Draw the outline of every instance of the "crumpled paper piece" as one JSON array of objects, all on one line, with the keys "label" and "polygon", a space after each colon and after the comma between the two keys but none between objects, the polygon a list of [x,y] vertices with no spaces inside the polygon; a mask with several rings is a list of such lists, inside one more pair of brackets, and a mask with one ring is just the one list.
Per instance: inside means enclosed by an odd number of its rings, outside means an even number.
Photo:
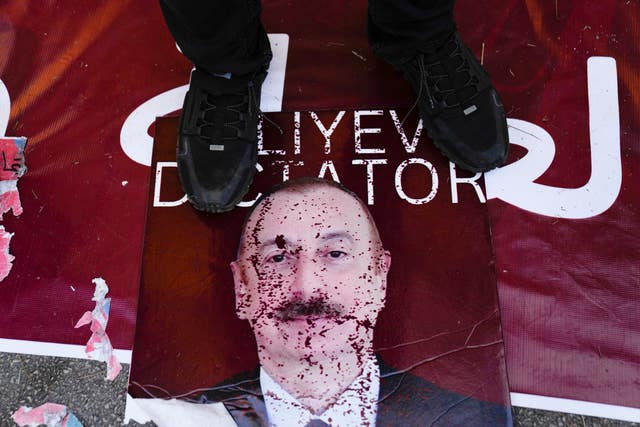
[{"label": "crumpled paper piece", "polygon": [[14,261],[15,257],[9,253],[9,247],[10,241],[14,233],[10,233],[6,231],[4,227],[0,225],[0,281],[7,277],[12,267],[12,262]]},{"label": "crumpled paper piece", "polygon": [[[17,186],[18,179],[26,172],[26,168],[24,158],[24,150],[27,140],[23,137],[18,138],[10,137],[0,137],[0,221],[3,220],[3,215],[11,210],[14,216],[20,216],[23,211]],[[3,226],[0,226],[0,281],[4,280],[10,273],[15,257],[9,253],[9,244],[13,234],[6,231]]]},{"label": "crumpled paper piece", "polygon": [[67,406],[53,403],[46,403],[38,407],[32,408],[23,405],[12,415],[12,419],[20,426],[25,426],[34,427],[44,425],[47,427],[83,427],[75,415],[67,410]]},{"label": "crumpled paper piece", "polygon": [[95,277],[92,281],[96,287],[92,301],[96,302],[94,310],[85,312],[74,327],[77,328],[89,324],[92,334],[86,346],[85,351],[89,359],[103,361],[107,362],[107,374],[106,379],[111,380],[115,379],[122,367],[113,353],[113,348],[109,338],[106,333],[106,327],[108,322],[111,298],[104,298],[108,292],[108,287],[104,279]]},{"label": "crumpled paper piece", "polygon": [[3,220],[3,215],[11,209],[14,216],[18,216],[22,214],[23,210],[17,186],[17,180],[13,180],[9,181],[0,181],[0,220]]},{"label": "crumpled paper piece", "polygon": [[222,403],[212,403],[206,404],[194,403],[173,399],[169,400],[159,399],[135,399],[127,394],[127,403],[124,420],[124,424],[128,424],[131,420],[141,423],[152,421],[159,427],[237,427],[237,425]]},{"label": "crumpled paper piece", "polygon": [[24,149],[26,145],[26,138],[22,137],[0,137],[0,220],[2,220],[4,214],[11,210],[14,216],[20,216],[23,211],[17,187],[18,179],[23,176],[26,171],[24,155]]}]

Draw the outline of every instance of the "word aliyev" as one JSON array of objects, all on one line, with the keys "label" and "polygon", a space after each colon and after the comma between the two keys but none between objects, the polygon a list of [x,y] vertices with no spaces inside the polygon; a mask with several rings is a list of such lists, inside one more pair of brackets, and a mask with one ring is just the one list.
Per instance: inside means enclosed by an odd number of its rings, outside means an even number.
[{"label": "word aliyev", "polygon": [[[258,155],[263,157],[268,156],[268,164],[265,168],[259,161],[256,167],[258,172],[270,171],[281,174],[283,182],[291,178],[292,169],[305,166],[304,160],[299,160],[303,150],[301,134],[303,115],[308,115],[315,125],[314,132],[319,131],[324,139],[324,143],[321,154],[328,155],[332,154],[332,139],[338,126],[345,121],[346,111],[339,111],[328,127],[324,124],[316,112],[293,112],[293,138],[279,135],[274,139],[278,148],[265,148],[265,139],[261,120],[258,126]],[[367,195],[367,203],[371,205],[375,204],[375,179],[377,167],[390,164],[388,158],[379,158],[396,147],[395,140],[386,137],[385,147],[372,147],[371,141],[363,141],[364,134],[382,134],[382,129],[378,127],[363,127],[362,122],[364,116],[385,116],[385,110],[357,110],[349,113],[353,115],[353,141],[353,158],[350,164],[362,170],[362,179],[366,181]],[[421,157],[411,157],[402,161],[395,167],[394,178],[394,186],[399,198],[412,205],[423,205],[433,200],[438,193],[440,180],[437,170],[431,162]],[[395,110],[387,110],[395,129],[394,139],[398,138],[406,154],[415,154],[423,130],[423,123],[420,119],[410,141]],[[454,164],[449,162],[449,180],[451,187],[451,203],[458,203],[458,184],[471,184],[480,202],[484,203],[486,199],[478,181],[483,174],[477,173],[470,177],[459,177]],[[180,205],[186,201],[186,196],[174,201],[161,200],[162,179],[165,168],[176,168],[175,162],[158,162],[156,166],[154,200],[154,207],[171,207]],[[426,186],[422,189],[421,194],[408,194],[403,187],[403,176],[409,166],[424,169]],[[340,175],[333,160],[325,159],[319,162],[316,176],[341,182]],[[238,206],[251,206],[255,199],[241,202]],[[344,137],[340,137],[340,146],[344,147]],[[374,122],[376,118],[367,118],[368,123]],[[371,159],[364,156],[376,156]]]}]

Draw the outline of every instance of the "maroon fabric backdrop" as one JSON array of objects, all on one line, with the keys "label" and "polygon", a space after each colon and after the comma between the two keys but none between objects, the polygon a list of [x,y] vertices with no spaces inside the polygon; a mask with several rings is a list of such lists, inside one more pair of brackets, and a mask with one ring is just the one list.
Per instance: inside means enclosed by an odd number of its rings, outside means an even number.
[{"label": "maroon fabric backdrop", "polygon": [[[592,173],[587,91],[586,59],[592,56],[611,56],[617,61],[622,184],[619,195],[610,209],[595,217],[577,220],[543,217],[496,200],[489,203],[507,351],[510,383],[513,391],[640,407],[640,317],[636,308],[640,299],[640,204],[637,174],[640,149],[640,53],[638,45],[640,8],[638,2],[558,2],[557,12],[551,3],[527,1],[513,8],[505,28],[521,40],[520,53],[507,47],[505,68],[510,68],[516,76],[498,80],[498,86],[506,97],[511,117],[523,118],[546,129],[554,139],[556,151],[553,163],[537,183],[563,188],[577,188],[586,184]],[[523,26],[513,27],[511,21],[522,22]]]}]

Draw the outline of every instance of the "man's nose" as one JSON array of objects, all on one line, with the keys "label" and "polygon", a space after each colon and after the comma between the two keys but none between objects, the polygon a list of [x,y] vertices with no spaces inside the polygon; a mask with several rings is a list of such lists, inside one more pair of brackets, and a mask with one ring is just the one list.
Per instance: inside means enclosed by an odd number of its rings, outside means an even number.
[{"label": "man's nose", "polygon": [[323,275],[317,261],[307,254],[300,254],[292,271],[293,277],[291,283],[291,291],[294,297],[305,300],[318,295],[323,287]]}]

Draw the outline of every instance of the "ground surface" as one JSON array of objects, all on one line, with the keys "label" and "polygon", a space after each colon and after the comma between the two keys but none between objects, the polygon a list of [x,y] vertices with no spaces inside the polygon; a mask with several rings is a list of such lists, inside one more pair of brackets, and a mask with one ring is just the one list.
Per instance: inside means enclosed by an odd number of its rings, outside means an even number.
[{"label": "ground surface", "polygon": [[[75,359],[36,356],[8,353],[0,353],[0,427],[11,427],[16,425],[9,416],[22,405],[35,407],[47,402],[65,404],[86,427],[121,426],[124,414],[127,382],[129,365],[124,365],[121,373],[113,382],[104,380],[106,371],[105,363]],[[604,419],[521,408],[514,408],[515,427],[632,427],[640,424]],[[141,426],[137,423],[132,422],[127,426]]]}]

